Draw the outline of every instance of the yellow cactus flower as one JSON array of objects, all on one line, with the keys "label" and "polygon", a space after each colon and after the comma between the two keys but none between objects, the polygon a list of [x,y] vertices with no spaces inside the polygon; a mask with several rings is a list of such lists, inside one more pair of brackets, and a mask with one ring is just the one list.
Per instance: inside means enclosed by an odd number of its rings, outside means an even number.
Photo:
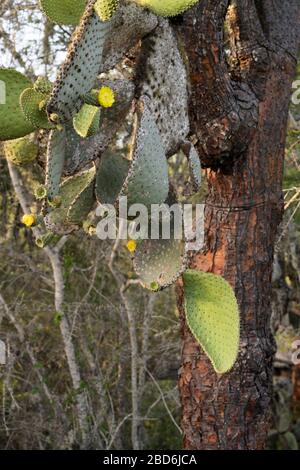
[{"label": "yellow cactus flower", "polygon": [[36,224],[36,220],[37,220],[35,215],[33,214],[24,214],[24,216],[22,218],[22,223],[27,227],[31,227]]},{"label": "yellow cactus flower", "polygon": [[104,86],[100,88],[98,96],[98,101],[101,106],[105,108],[109,108],[112,107],[115,102],[115,96],[114,92],[111,88],[107,86]]},{"label": "yellow cactus flower", "polygon": [[127,248],[129,252],[133,253],[136,249],[137,244],[135,240],[129,240],[127,243]]}]

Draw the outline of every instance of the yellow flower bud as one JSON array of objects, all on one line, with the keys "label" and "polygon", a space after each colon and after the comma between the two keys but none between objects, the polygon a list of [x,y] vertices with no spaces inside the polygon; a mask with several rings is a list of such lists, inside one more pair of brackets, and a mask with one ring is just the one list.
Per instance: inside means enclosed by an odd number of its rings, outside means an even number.
[{"label": "yellow flower bud", "polygon": [[24,214],[24,216],[22,218],[22,223],[27,227],[31,227],[36,224],[36,222],[37,220],[35,215],[33,214]]},{"label": "yellow flower bud", "polygon": [[137,244],[135,240],[129,240],[127,243],[127,248],[129,252],[133,253],[136,249]]},{"label": "yellow flower bud", "polygon": [[105,108],[107,108],[112,107],[115,102],[115,96],[114,92],[110,87],[104,86],[100,89],[98,96],[98,101],[101,106]]}]

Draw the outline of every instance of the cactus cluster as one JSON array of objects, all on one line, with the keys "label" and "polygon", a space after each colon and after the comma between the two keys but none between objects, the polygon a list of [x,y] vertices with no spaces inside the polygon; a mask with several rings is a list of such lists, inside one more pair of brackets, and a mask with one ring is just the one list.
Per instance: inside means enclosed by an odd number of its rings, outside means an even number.
[{"label": "cactus cluster", "polygon": [[[198,2],[196,0],[40,0],[41,9],[56,23],[77,26],[72,37],[66,58],[60,69],[54,84],[41,77],[34,83],[13,69],[0,69],[0,78],[6,86],[6,103],[0,106],[0,140],[5,142],[4,151],[7,159],[18,165],[29,163],[37,157],[38,148],[31,133],[39,129],[49,130],[45,185],[41,185],[35,190],[36,201],[42,201],[42,212],[45,231],[35,241],[40,248],[55,242],[62,236],[82,227],[89,234],[96,233],[92,209],[96,202],[116,205],[123,196],[127,197],[128,207],[138,202],[150,209],[153,204],[174,203],[176,198],[169,181],[167,158],[182,149],[188,160],[191,179],[196,192],[201,184],[201,163],[196,149],[188,139],[189,132],[187,76],[186,69],[173,29],[165,17],[179,15]],[[130,239],[127,245],[136,273],[144,287],[156,291],[171,285],[183,274],[186,316],[191,331],[211,360],[217,372],[224,373],[232,367],[238,351],[239,329],[238,307],[232,289],[221,277],[187,269],[187,243],[176,235],[175,219],[171,219],[171,237],[154,239]],[[123,59],[127,51],[138,44],[142,38],[141,46],[133,72],[113,80],[107,73]],[[116,134],[131,112],[135,115],[129,154],[125,150],[119,151],[115,145]],[[40,222],[41,217],[26,213],[23,222],[29,228]],[[138,218],[131,217],[129,222],[133,230],[138,226]]]}]

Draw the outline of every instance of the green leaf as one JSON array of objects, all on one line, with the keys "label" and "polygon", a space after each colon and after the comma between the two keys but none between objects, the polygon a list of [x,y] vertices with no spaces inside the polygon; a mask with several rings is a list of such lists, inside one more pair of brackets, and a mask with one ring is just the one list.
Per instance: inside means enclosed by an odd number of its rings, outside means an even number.
[{"label": "green leaf", "polygon": [[230,370],[233,366],[237,357],[239,346],[239,311],[237,301],[233,289],[225,279],[220,276],[193,270],[187,270],[183,276],[185,307],[186,317],[188,325],[193,334],[211,361],[216,372],[220,373],[224,373]]},{"label": "green leaf", "polygon": [[19,103],[19,99],[22,92],[31,85],[30,80],[20,73],[13,69],[8,69],[0,68],[0,117],[0,141],[16,139],[24,136],[34,131],[35,127],[26,120]]}]

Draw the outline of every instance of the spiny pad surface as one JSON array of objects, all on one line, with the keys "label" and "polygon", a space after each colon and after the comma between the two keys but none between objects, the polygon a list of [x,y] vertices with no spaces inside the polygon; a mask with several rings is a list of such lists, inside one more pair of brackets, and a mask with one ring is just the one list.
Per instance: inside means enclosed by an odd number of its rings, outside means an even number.
[{"label": "spiny pad surface", "polygon": [[86,6],[87,0],[40,0],[40,6],[49,19],[55,23],[63,25],[74,25],[74,26],[78,24]]},{"label": "spiny pad surface", "polygon": [[220,373],[224,373],[230,370],[233,366],[237,357],[239,346],[239,311],[237,301],[233,289],[225,279],[220,276],[193,270],[187,270],[183,275],[185,309],[187,322],[191,331],[211,361],[216,372]]},{"label": "spiny pad surface", "polygon": [[95,0],[91,0],[88,4],[84,15],[76,31],[69,47],[67,57],[61,68],[57,78],[47,106],[48,115],[57,114],[59,118],[60,122],[67,122],[79,111],[83,103],[82,97],[88,93],[92,88],[100,68],[102,61],[103,47],[110,28],[110,21],[106,22],[102,21],[94,10]]},{"label": "spiny pad surface", "polygon": [[[0,68],[1,103],[0,104],[0,141],[15,139],[22,137],[32,132],[35,128],[32,124],[27,121],[22,111],[19,103],[19,99],[22,92],[31,85],[30,80],[20,73],[13,69],[8,69]],[[2,98],[2,93],[3,95],[3,101]]]},{"label": "spiny pad surface", "polygon": [[149,9],[159,16],[170,17],[175,16],[181,14],[191,7],[196,4],[200,0],[132,0],[141,6]]},{"label": "spiny pad surface", "polygon": [[187,79],[186,70],[177,45],[177,41],[173,31],[169,24],[168,20],[160,18],[159,25],[154,32],[143,40],[137,68],[137,83],[140,87],[137,91],[138,96],[147,95],[150,99],[149,108],[154,117],[163,141],[167,155],[171,155],[177,152],[180,141],[184,141],[189,131],[188,104]]},{"label": "spiny pad surface", "polygon": [[31,162],[35,160],[38,154],[38,147],[31,139],[27,137],[22,138],[4,142],[4,153],[6,158],[10,161],[16,165],[23,165]]},{"label": "spiny pad surface", "polygon": [[94,7],[96,12],[99,16],[102,21],[108,21],[113,15],[117,9],[119,2],[119,0],[97,0]]},{"label": "spiny pad surface", "polygon": [[119,196],[127,196],[129,205],[136,203],[143,204],[148,207],[152,204],[158,204],[162,203],[166,200],[169,191],[168,168],[167,161],[164,148],[159,131],[149,108],[149,101],[146,97],[142,97],[139,107],[137,125],[137,130],[134,144],[133,157],[130,169],[122,190]]}]

